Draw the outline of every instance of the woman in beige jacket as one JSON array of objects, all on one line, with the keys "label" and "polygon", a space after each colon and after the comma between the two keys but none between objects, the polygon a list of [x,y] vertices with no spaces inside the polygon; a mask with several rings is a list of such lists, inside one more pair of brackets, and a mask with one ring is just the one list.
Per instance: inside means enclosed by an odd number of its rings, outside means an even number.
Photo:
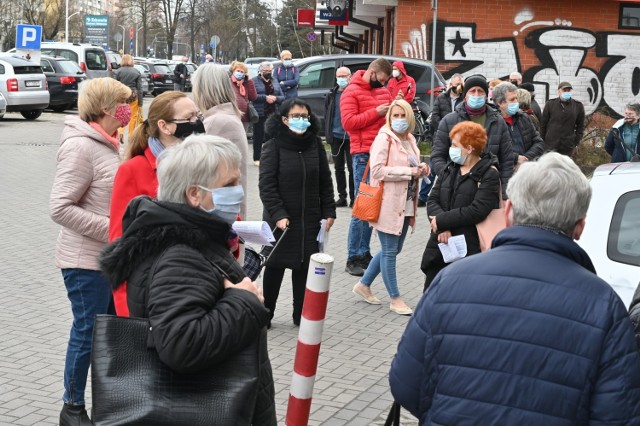
[{"label": "woman in beige jacket", "polygon": [[79,116],[70,116],[66,118],[57,157],[57,167],[50,199],[50,214],[53,221],[62,226],[56,245],[56,266],[61,269],[73,313],[73,321],[65,361],[63,407],[60,416],[60,425],[91,425],[85,407],[84,393],[90,362],[92,334],[95,316],[99,314],[114,313],[110,287],[99,268],[97,257],[108,240],[110,202],[114,176],[119,163],[117,132],[118,128],[127,124],[131,116],[131,109],[125,100],[132,94],[128,87],[111,78],[97,78],[81,83],[78,101]]},{"label": "woman in beige jacket", "polygon": [[372,294],[370,287],[376,277],[382,274],[384,284],[391,299],[390,310],[401,315],[409,315],[413,312],[400,297],[396,274],[396,257],[400,253],[409,226],[414,226],[419,178],[430,173],[429,165],[420,162],[420,155],[415,139],[411,133],[415,126],[415,120],[411,106],[405,100],[396,100],[391,104],[386,117],[386,124],[381,128],[370,149],[370,182],[372,186],[378,186],[384,181],[382,202],[378,221],[369,223],[376,231],[381,244],[381,251],[375,255],[366,270],[364,275],[354,287],[353,292],[368,303],[378,305],[382,302]]},{"label": "woman in beige jacket", "polygon": [[247,169],[248,143],[245,130],[241,120],[242,113],[239,108],[227,71],[223,67],[215,66],[201,66],[192,77],[194,101],[203,113],[204,117],[203,121],[206,134],[225,138],[234,143],[241,152],[241,183],[245,196],[241,205],[240,216],[246,221],[247,209]]}]

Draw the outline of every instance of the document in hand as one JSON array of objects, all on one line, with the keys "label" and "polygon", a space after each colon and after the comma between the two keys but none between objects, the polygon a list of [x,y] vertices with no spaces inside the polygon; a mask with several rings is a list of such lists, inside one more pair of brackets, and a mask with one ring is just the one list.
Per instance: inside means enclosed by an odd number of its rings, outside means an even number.
[{"label": "document in hand", "polygon": [[236,221],[232,226],[233,230],[247,243],[271,246],[275,239],[267,222],[261,221]]},{"label": "document in hand", "polygon": [[464,235],[457,235],[449,238],[447,244],[441,243],[438,244],[440,250],[442,254],[445,263],[450,263],[465,257],[467,253],[467,248],[466,241]]},{"label": "document in hand", "polygon": [[329,232],[326,228],[327,219],[322,219],[320,222],[321,225],[319,233],[317,237],[317,240],[319,244],[319,252],[324,253],[329,240]]}]

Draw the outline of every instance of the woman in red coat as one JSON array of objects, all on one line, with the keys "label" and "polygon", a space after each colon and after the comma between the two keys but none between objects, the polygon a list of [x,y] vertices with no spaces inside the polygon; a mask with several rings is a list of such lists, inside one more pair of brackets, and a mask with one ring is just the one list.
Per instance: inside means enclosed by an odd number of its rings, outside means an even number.
[{"label": "woman in red coat", "polygon": [[[191,134],[204,132],[204,127],[198,116],[198,111],[195,103],[182,92],[169,91],[160,95],[153,100],[150,106],[147,120],[137,126],[130,138],[126,149],[124,161],[119,167],[115,176],[110,209],[109,242],[114,241],[122,236],[122,219],[127,206],[132,199],[141,195],[147,195],[155,198],[157,194],[158,183],[156,173],[156,158],[164,149],[179,142]],[[114,291],[114,298],[116,313],[121,316],[129,316],[126,294],[126,285],[122,285]]]},{"label": "woman in red coat", "polygon": [[414,79],[407,74],[403,62],[399,61],[392,62],[393,68],[392,75],[387,84],[387,87],[393,99],[403,99],[409,103],[411,103],[414,99],[416,91],[416,84]]},{"label": "woman in red coat", "polygon": [[254,102],[257,98],[257,92],[254,83],[250,77],[248,71],[248,67],[242,62],[234,61],[230,66],[232,88],[234,90],[238,107],[242,114],[241,119],[246,133],[251,123],[249,115],[249,102]]}]

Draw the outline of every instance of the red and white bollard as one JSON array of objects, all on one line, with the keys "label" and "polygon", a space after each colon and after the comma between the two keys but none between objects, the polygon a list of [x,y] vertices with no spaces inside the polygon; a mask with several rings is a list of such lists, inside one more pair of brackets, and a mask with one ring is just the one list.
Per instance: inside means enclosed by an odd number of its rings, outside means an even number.
[{"label": "red and white bollard", "polygon": [[298,340],[294,363],[294,370],[292,378],[286,417],[286,426],[306,426],[308,423],[322,337],[324,323],[329,295],[330,282],[334,260],[332,256],[322,253],[316,253],[311,256],[307,280]]}]

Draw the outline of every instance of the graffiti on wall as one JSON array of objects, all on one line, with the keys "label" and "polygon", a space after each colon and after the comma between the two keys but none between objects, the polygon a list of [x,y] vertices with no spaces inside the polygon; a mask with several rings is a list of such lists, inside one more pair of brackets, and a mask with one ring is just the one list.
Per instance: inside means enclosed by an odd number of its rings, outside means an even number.
[{"label": "graffiti on wall", "polygon": [[[562,81],[571,81],[575,97],[584,103],[585,111],[589,114],[601,106],[607,106],[616,113],[622,115],[626,104],[630,102],[640,102],[640,50],[628,48],[639,43],[640,34],[598,33],[573,27],[572,21],[558,18],[552,21],[535,21],[532,9],[526,8],[516,14],[513,21],[516,28],[512,33],[513,37],[494,39],[480,39],[476,33],[476,25],[472,23],[455,23],[439,21],[437,29],[436,57],[438,62],[452,62],[458,65],[446,74],[460,73],[464,75],[481,74],[489,79],[498,78],[504,79],[517,70],[524,74],[524,80],[533,83],[536,89],[536,97],[540,103],[557,96],[557,85]],[[411,30],[409,40],[400,45],[406,57],[426,59],[428,55],[426,41],[429,35],[424,23],[420,29]],[[521,68],[515,37],[527,30],[525,46],[533,50],[541,65],[525,70]],[[609,58],[599,71],[583,66],[587,55],[594,48],[597,56]]]}]

